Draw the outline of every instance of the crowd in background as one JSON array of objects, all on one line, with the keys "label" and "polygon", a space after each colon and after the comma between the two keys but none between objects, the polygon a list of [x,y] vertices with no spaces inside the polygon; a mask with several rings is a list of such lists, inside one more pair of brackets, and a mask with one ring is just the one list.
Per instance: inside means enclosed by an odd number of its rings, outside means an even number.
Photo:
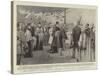
[{"label": "crowd in background", "polygon": [[[67,50],[67,46],[66,48],[67,43],[69,44],[69,48],[72,48],[73,50],[72,54],[73,53],[72,57],[75,58],[76,58],[75,55],[76,50],[79,52],[77,53],[81,53],[81,50],[83,50],[85,54],[86,50],[90,49],[94,51],[94,55],[95,53],[95,33],[94,26],[93,24],[91,28],[88,22],[86,25],[82,25],[86,27],[82,27],[79,21],[77,21],[74,25],[73,29],[70,31],[66,30],[65,28],[65,24],[60,24],[57,20],[55,24],[49,23],[51,24],[42,26],[41,22],[38,23],[38,25],[36,25],[32,22],[33,23],[28,23],[26,24],[22,22],[18,22],[17,25],[17,54],[18,58],[17,56],[18,61],[17,64],[20,64],[20,60],[22,55],[24,55],[24,57],[32,57],[32,56],[34,57],[32,53],[32,52],[40,50],[44,50],[44,46],[46,46],[50,47],[47,51],[47,52],[52,53],[59,53],[61,56],[63,50]],[[77,58],[77,61],[79,61],[79,58]]]}]

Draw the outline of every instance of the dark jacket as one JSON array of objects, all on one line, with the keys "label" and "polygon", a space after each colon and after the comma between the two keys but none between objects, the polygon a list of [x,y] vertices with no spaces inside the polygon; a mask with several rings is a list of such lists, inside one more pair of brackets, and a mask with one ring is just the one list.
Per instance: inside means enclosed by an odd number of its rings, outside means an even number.
[{"label": "dark jacket", "polygon": [[63,36],[61,31],[57,26],[54,30],[54,31],[53,35],[54,33],[53,38],[52,46],[54,46],[58,48],[63,48]]},{"label": "dark jacket", "polygon": [[72,33],[73,41],[74,42],[78,42],[80,37],[81,32],[81,28],[77,26],[76,25],[73,29]]},{"label": "dark jacket", "polygon": [[90,28],[86,28],[85,31],[87,37],[90,37]]}]

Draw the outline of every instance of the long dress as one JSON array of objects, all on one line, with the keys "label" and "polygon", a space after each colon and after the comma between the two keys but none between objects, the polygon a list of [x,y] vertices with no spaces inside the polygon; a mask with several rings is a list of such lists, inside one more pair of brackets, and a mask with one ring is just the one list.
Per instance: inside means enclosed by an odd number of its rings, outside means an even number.
[{"label": "long dress", "polygon": [[53,41],[53,34],[52,36],[53,32],[53,28],[50,28],[49,31],[49,36],[50,34],[48,44],[51,45]]},{"label": "long dress", "polygon": [[86,50],[86,36],[85,32],[82,32],[80,36],[79,43],[80,50]]},{"label": "long dress", "polygon": [[63,38],[61,30],[57,27],[56,26],[55,31],[53,34],[53,40],[52,45],[51,45],[54,52],[58,52],[58,48],[59,49],[63,48]]},{"label": "long dress", "polygon": [[61,31],[59,29],[57,32],[56,30],[55,36],[56,40],[57,50],[59,48],[63,48],[63,42],[62,38],[63,40],[61,33]]},{"label": "long dress", "polygon": [[43,32],[43,28],[41,27],[42,28],[38,28],[36,29],[37,41],[37,50],[43,50],[43,40],[44,36]]},{"label": "long dress", "polygon": [[44,37],[46,38],[43,39],[45,47],[46,46],[48,45],[49,35],[49,31],[47,27],[44,27]]},{"label": "long dress", "polygon": [[52,34],[53,38],[51,45],[51,48],[52,52],[56,53],[57,51],[58,53],[57,46],[57,36],[54,34],[58,34],[56,33],[59,28],[57,27],[53,27],[53,28],[52,32],[53,30]]},{"label": "long dress", "polygon": [[85,30],[86,38],[86,44],[87,56],[87,60],[90,61],[91,50],[90,49],[91,45],[90,32],[90,28],[86,28]]}]

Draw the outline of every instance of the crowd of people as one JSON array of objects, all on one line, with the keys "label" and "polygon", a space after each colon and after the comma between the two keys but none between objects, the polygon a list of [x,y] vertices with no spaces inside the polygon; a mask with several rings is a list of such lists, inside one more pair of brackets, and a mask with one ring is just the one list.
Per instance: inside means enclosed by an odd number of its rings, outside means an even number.
[{"label": "crowd of people", "polygon": [[[86,23],[85,28],[80,27],[80,23],[78,22],[76,22],[76,23],[72,30],[70,35],[71,37],[72,38],[68,38],[68,34],[67,36],[68,31],[66,31],[64,23],[63,25],[61,25],[58,20],[55,24],[49,23],[51,24],[42,26],[41,22],[38,23],[38,25],[34,25],[34,23],[28,23],[25,25],[24,23],[20,22],[17,23],[17,64],[20,64],[21,56],[24,55],[24,57],[33,57],[32,51],[33,53],[33,51],[44,50],[44,46],[48,46],[50,47],[47,51],[47,52],[52,53],[58,53],[63,56],[62,51],[65,50],[65,46],[64,48],[66,42],[65,41],[69,39],[70,39],[70,48],[74,49],[73,50],[73,53],[72,58],[76,58],[75,55],[76,50],[79,52],[77,53],[81,53],[81,50],[84,50],[84,52],[90,48],[93,49],[95,55],[95,33],[93,25],[90,29],[90,27],[88,23],[87,25]],[[77,58],[77,61],[79,61],[79,58]]]},{"label": "crowd of people", "polygon": [[84,28],[82,27],[80,27],[80,23],[78,22],[75,26],[72,31],[72,36],[73,40],[72,38],[73,50],[73,56],[71,57],[75,58],[75,52],[77,49],[78,55],[77,53],[78,57],[76,57],[78,62],[79,60],[80,62],[81,57],[81,53],[84,52],[84,55],[88,55],[89,61],[90,61],[94,60],[90,57],[94,56],[93,57],[95,60],[95,34],[94,25],[90,26],[92,27],[90,28],[89,24],[86,24]]}]

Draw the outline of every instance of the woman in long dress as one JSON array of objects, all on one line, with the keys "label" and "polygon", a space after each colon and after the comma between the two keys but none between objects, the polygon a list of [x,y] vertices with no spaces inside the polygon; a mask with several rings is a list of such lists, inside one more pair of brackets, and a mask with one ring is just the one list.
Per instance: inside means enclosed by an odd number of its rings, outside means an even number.
[{"label": "woman in long dress", "polygon": [[31,32],[32,36],[31,45],[32,52],[33,51],[36,49],[37,38],[36,40],[35,29],[36,31],[35,27],[36,28],[34,23],[31,23]]},{"label": "woman in long dress", "polygon": [[86,47],[87,57],[88,55],[87,60],[91,61],[90,60],[90,52],[91,54],[90,49],[91,45],[90,47],[91,44],[90,33],[89,23],[88,25],[87,23],[85,31],[86,37]]},{"label": "woman in long dress", "polygon": [[43,40],[44,36],[43,29],[40,23],[39,24],[37,28],[36,27],[36,32],[35,33],[37,37],[37,50],[43,50]]},{"label": "woman in long dress", "polygon": [[83,55],[86,56],[86,42],[87,44],[86,39],[86,35],[84,27],[81,27],[81,33],[79,41],[80,54],[80,59],[82,59]]},{"label": "woman in long dress", "polygon": [[44,40],[43,38],[44,44],[43,42],[44,46],[48,46],[49,34],[49,26],[48,28],[46,24],[43,29],[44,33]]}]

